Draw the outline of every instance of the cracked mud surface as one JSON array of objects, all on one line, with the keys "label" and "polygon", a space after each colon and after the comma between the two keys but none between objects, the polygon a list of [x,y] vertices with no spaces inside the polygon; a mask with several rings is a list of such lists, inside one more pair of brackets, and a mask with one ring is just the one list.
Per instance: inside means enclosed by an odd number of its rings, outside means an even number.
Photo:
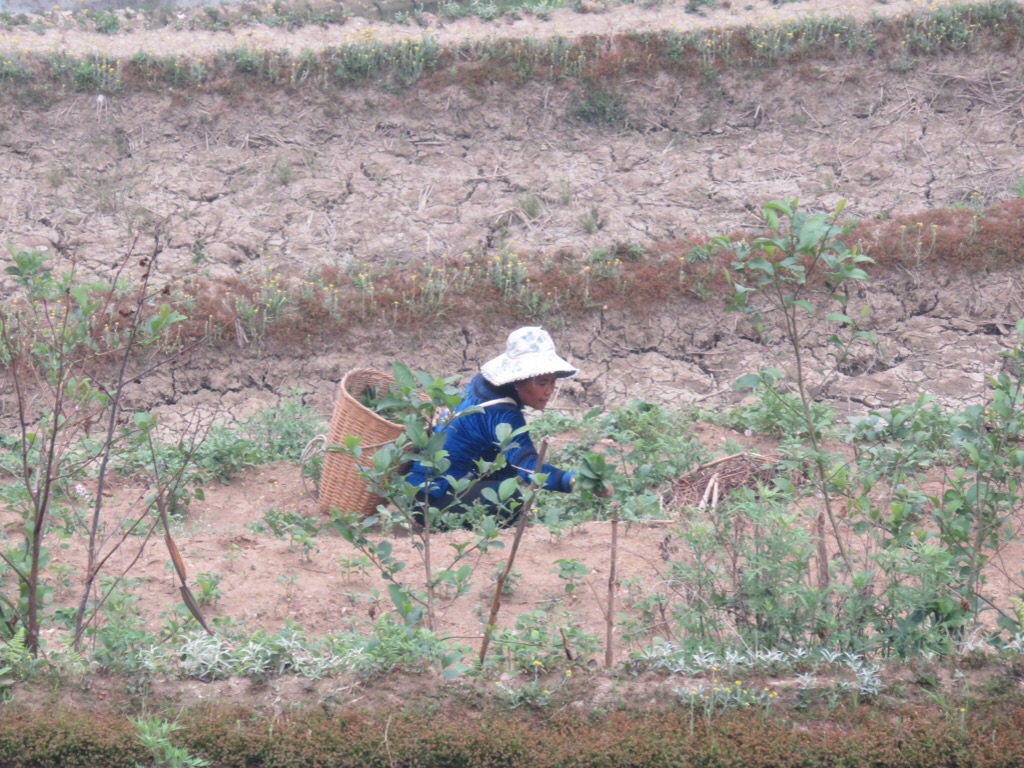
[{"label": "cracked mud surface", "polygon": [[[162,221],[168,238],[158,260],[161,281],[308,274],[319,266],[394,265],[462,252],[495,253],[502,243],[539,262],[562,248],[579,253],[624,242],[648,247],[689,235],[755,231],[763,202],[793,196],[820,210],[846,199],[848,216],[869,220],[912,215],[937,208],[994,204],[1012,199],[1024,162],[1024,62],[1019,54],[980,50],[929,59],[898,73],[871,59],[819,61],[693,80],[654,75],[620,84],[630,120],[622,130],[583,124],[568,115],[578,86],[572,82],[419,87],[393,94],[370,86],[332,94],[261,87],[232,93],[130,91],[119,95],[51,94],[41,101],[15,91],[0,92],[0,241],[25,249],[40,248],[87,273],[104,275],[127,254],[137,234]],[[808,337],[811,387],[846,412],[896,405],[927,391],[949,407],[978,401],[1024,307],[1018,269],[959,270],[893,253],[868,251],[877,261],[872,282],[850,301],[880,342],[835,372],[822,338]],[[767,344],[713,298],[671,301],[641,316],[606,308],[554,331],[561,349],[584,371],[559,397],[562,408],[620,404],[639,397],[667,404],[728,402],[736,377],[759,368],[792,366],[791,354],[778,341]],[[350,328],[331,343],[305,345],[300,351],[251,346],[198,353],[134,393],[140,405],[168,411],[198,409],[231,420],[297,389],[327,416],[345,370],[402,359],[429,372],[470,374],[501,346],[507,329],[490,327],[483,307],[479,317],[446,318],[419,333],[398,333],[384,325]],[[866,16],[913,13],[914,2],[786,4],[778,8],[766,2],[689,14],[678,4],[618,7],[606,13],[555,12],[551,20],[439,22],[430,30],[353,19],[341,26],[284,29],[242,26],[227,32],[147,30],[137,23],[114,36],[95,36],[66,26],[56,17],[39,35],[22,28],[0,31],[0,49],[54,51],[129,56],[138,51],[204,54],[246,45],[303,50],[367,36],[382,40],[430,33],[443,42],[483,37],[606,34],[637,30],[769,22],[812,13]],[[537,197],[540,213],[532,219],[520,213],[524,194]],[[0,277],[0,296],[13,288],[9,278]]]},{"label": "cracked mud surface", "polygon": [[[870,60],[818,62],[698,81],[655,76],[623,85],[630,125],[622,130],[596,128],[568,118],[576,85],[534,82],[521,86],[421,87],[393,95],[372,87],[330,95],[258,88],[238,94],[129,92],[104,98],[72,93],[36,105],[12,92],[0,93],[0,183],[5,191],[0,239],[22,248],[44,248],[99,274],[126,252],[134,233],[163,220],[170,237],[159,261],[162,279],[307,272],[320,265],[390,264],[471,250],[487,254],[506,229],[513,247],[540,259],[564,247],[581,252],[623,241],[645,246],[673,238],[752,229],[764,201],[795,196],[823,210],[847,199],[849,216],[865,219],[899,216],[953,205],[1010,200],[1022,167],[1024,72],[1020,55],[979,51],[924,61],[908,72],[893,72]],[[881,263],[867,298],[880,350],[852,373],[818,382],[820,393],[852,409],[894,404],[927,390],[949,404],[977,398],[1013,321],[1024,313],[1017,273],[959,274],[928,263],[907,271],[886,253],[871,253]],[[637,323],[612,311],[560,331],[560,344],[582,364],[584,375],[565,397],[583,404],[610,404],[641,396],[676,404],[728,391],[736,374],[785,361],[781,351],[748,342],[712,302],[679,302]],[[332,349],[304,351],[298,360],[278,351],[232,350],[188,363],[154,393],[153,402],[171,404],[214,393],[228,412],[258,404],[297,386],[329,411],[335,384],[347,368],[401,357],[428,370],[469,373],[501,344],[502,333],[462,317],[415,340],[395,338],[388,328],[353,329]],[[706,17],[683,13],[680,6],[622,7],[601,15],[560,11],[547,23],[534,18],[490,26],[473,19],[437,25],[438,38],[599,33],[670,26],[721,25],[800,15],[800,4],[716,8]],[[378,39],[419,34],[415,28],[353,20],[341,27],[241,28],[225,33],[123,31],[102,41],[114,56],[161,46],[199,53],[247,44],[311,48],[370,31]],[[0,49],[96,50],[96,37],[58,27],[36,36],[17,29],[0,33]],[[815,4],[814,13],[910,13],[911,3]],[[530,193],[541,202],[535,219],[520,215],[521,198]],[[586,218],[602,224],[588,233]]]}]

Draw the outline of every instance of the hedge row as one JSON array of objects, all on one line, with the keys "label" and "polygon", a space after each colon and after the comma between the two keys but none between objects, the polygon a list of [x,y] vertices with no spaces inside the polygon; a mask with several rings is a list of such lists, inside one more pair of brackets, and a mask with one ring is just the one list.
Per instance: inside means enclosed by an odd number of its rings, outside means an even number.
[{"label": "hedge row", "polygon": [[[395,712],[391,714],[306,710],[279,717],[237,708],[203,706],[178,714],[174,743],[217,768],[395,768],[518,768],[646,768],[690,766],[751,768],[827,766],[925,768],[1024,766],[1024,706],[1005,704],[982,711],[865,707],[813,718],[791,713],[735,712],[707,719],[683,709],[644,712],[620,711],[597,716],[566,713]],[[43,715],[11,706],[0,709],[0,768],[132,767],[151,763],[125,716],[58,709]]]}]

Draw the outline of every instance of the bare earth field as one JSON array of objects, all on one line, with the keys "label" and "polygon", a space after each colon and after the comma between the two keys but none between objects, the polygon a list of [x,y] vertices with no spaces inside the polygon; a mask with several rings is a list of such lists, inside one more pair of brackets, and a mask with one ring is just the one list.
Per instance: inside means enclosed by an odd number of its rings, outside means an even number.
[{"label": "bare earth field", "polygon": [[[1019,54],[977,51],[933,59],[902,73],[867,60],[777,68],[757,76],[723,73],[710,84],[660,77],[628,83],[628,127],[614,130],[582,125],[567,116],[577,85],[534,81],[518,87],[484,82],[465,89],[420,87],[394,94],[370,86],[328,95],[260,88],[233,93],[50,94],[46,99],[0,91],[0,242],[44,250],[93,274],[107,275],[139,230],[163,220],[171,237],[160,259],[161,280],[305,273],[315,267],[386,264],[492,248],[497,231],[509,228],[516,247],[539,258],[564,248],[581,252],[619,242],[649,245],[695,233],[753,230],[764,201],[794,196],[825,210],[846,199],[849,214],[862,219],[908,217],[933,208],[1010,201],[1024,166],[1024,62]],[[870,306],[870,328],[882,340],[877,357],[849,375],[811,375],[819,396],[849,413],[904,403],[927,391],[950,408],[979,401],[1024,308],[1024,289],[1018,269],[973,273],[905,260],[906,254],[872,253],[881,266],[852,307]],[[310,557],[258,527],[268,510],[317,515],[295,463],[252,470],[194,503],[177,539],[190,574],[218,573],[222,595],[207,613],[273,631],[294,620],[313,634],[366,627],[381,609],[366,601],[378,579],[340,567],[355,552],[337,537],[322,535]],[[200,56],[244,46],[299,52],[354,40],[434,35],[443,44],[465,39],[597,35],[656,29],[763,23],[809,15],[890,16],[933,6],[916,2],[727,3],[691,15],[675,0],[649,8],[633,5],[596,12],[554,11],[549,20],[441,22],[428,29],[351,19],[343,25],[281,29],[242,26],[227,32],[126,28],[114,36],[87,34],[50,13],[47,27],[0,30],[0,53],[49,51],[128,58],[140,50],[162,55]],[[611,309],[554,332],[561,351],[584,369],[578,380],[565,385],[555,408],[569,412],[645,399],[665,405],[729,403],[735,378],[765,365],[789,365],[783,349],[758,343],[717,302],[694,299],[659,307],[641,319]],[[507,329],[491,327],[482,316],[447,319],[419,334],[397,334],[387,327],[353,328],[334,344],[299,351],[251,347],[196,354],[133,397],[135,402],[166,414],[199,409],[230,422],[296,391],[328,418],[340,377],[352,367],[385,367],[395,358],[434,373],[470,375],[500,348]],[[556,538],[538,526],[527,532],[517,567],[524,577],[501,615],[506,627],[522,612],[555,606],[601,637],[604,625],[598,598],[608,574],[608,523],[590,523]],[[154,625],[179,601],[166,552],[157,541],[147,546],[131,574],[142,581],[141,600]],[[444,614],[439,632],[476,645],[499,552],[475,566],[473,592]],[[657,584],[664,569],[661,525],[628,528],[621,543],[620,576]],[[194,685],[187,695],[276,701],[299,692],[234,682],[222,687]],[[554,562],[578,558],[590,567],[589,585],[570,601]],[[730,446],[771,447],[741,434],[704,425],[701,438],[713,451]],[[992,575],[993,597],[1022,591],[1011,550]],[[512,215],[527,192],[538,196],[543,210],[533,221]],[[118,486],[110,504],[130,503],[141,491]],[[74,543],[58,557],[73,565],[82,551]],[[824,346],[812,354],[811,368],[827,368]],[[58,602],[76,595],[74,578],[55,595]],[[416,561],[408,541],[398,539],[400,558]],[[603,226],[589,233],[580,220],[596,214]],[[0,297],[13,290],[8,278],[0,277]],[[102,679],[86,694],[107,696]]]}]

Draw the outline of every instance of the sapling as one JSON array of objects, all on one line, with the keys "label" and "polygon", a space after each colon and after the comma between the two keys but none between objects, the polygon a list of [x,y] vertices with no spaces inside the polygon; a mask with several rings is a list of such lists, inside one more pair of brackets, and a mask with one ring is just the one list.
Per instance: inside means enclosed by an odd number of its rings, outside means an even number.
[{"label": "sapling", "polygon": [[372,564],[370,560],[366,556],[360,555],[353,557],[340,557],[339,564],[343,579],[348,580],[355,576],[365,579],[368,571]]},{"label": "sapling", "polygon": [[[513,569],[514,562],[538,489],[543,486],[544,478],[543,473],[535,473],[530,491],[521,510],[514,537],[505,568],[497,577],[490,611],[479,655],[479,662],[481,669],[485,661],[492,634],[495,628],[505,584]],[[543,466],[547,450],[547,440],[542,440],[538,450],[536,462],[537,467]]]},{"label": "sapling", "polygon": [[[793,355],[799,414],[806,428],[806,436],[811,448],[809,457],[844,567],[851,573],[853,566],[840,532],[830,489],[828,459],[821,447],[812,409],[813,400],[808,388],[804,344],[806,332],[801,320],[814,316],[816,310],[811,300],[816,293],[840,305],[840,311],[829,312],[824,319],[839,329],[827,338],[843,358],[853,344],[874,342],[874,337],[859,328],[856,321],[846,313],[845,283],[868,280],[863,266],[875,262],[843,241],[850,229],[839,221],[846,204],[842,201],[831,214],[804,212],[796,199],[770,202],[762,208],[767,233],[750,241],[735,241],[723,236],[712,238],[712,242],[734,258],[726,273],[733,291],[727,309],[747,314],[759,335],[766,337],[768,333],[767,317],[771,313],[780,319],[781,331]],[[828,556],[825,550],[823,522],[819,522],[819,580],[822,588],[829,584]],[[774,392],[772,376],[761,373],[741,377],[736,384],[737,390],[750,389],[766,383]]]},{"label": "sapling", "polygon": [[222,596],[220,585],[222,578],[219,573],[204,572],[196,575],[196,582],[199,588],[199,593],[196,599],[200,605],[214,605]]},{"label": "sapling", "polygon": [[576,599],[576,591],[579,584],[590,572],[589,568],[582,562],[576,559],[560,559],[555,561],[555,564],[558,568],[558,576],[565,582],[564,587],[566,593],[571,599]]},{"label": "sapling", "polygon": [[[612,503],[611,510],[610,563],[606,605],[602,608],[606,627],[605,658],[605,667],[612,668],[614,658],[614,620],[618,582],[617,565],[619,508],[618,503]],[[604,499],[613,491],[611,480],[612,468],[601,453],[589,453],[583,457],[582,464],[576,476],[582,491]]]},{"label": "sapling", "polygon": [[[0,309],[0,351],[15,398],[17,435],[10,444],[17,466],[15,482],[6,489],[7,501],[23,515],[24,546],[0,553],[0,557],[14,573],[19,592],[17,600],[0,599],[0,615],[7,626],[24,625],[30,652],[39,652],[42,610],[50,592],[42,577],[49,561],[46,542],[51,520],[66,513],[88,534],[87,556],[73,642],[76,646],[107,594],[92,603],[93,586],[114,553],[120,550],[129,536],[140,534],[149,539],[162,523],[169,548],[174,545],[166,528],[166,515],[154,516],[155,508],[165,506],[181,493],[187,459],[173,472],[163,473],[154,462],[145,470],[153,490],[114,521],[104,507],[105,489],[119,453],[130,445],[151,449],[156,419],[152,414],[128,412],[128,391],[156,369],[170,362],[179,350],[172,343],[175,325],[186,319],[163,300],[162,290],[151,285],[157,255],[163,247],[157,230],[151,255],[137,255],[134,242],[109,282],[82,281],[73,262],[65,273],[49,269],[44,254],[8,248],[12,263],[4,270],[17,286],[17,291]],[[96,491],[89,494],[67,492],[84,478],[94,478]],[[197,430],[183,454],[191,457],[203,434]],[[142,267],[136,285],[126,279],[132,266]],[[120,576],[138,560],[136,553]]]}]

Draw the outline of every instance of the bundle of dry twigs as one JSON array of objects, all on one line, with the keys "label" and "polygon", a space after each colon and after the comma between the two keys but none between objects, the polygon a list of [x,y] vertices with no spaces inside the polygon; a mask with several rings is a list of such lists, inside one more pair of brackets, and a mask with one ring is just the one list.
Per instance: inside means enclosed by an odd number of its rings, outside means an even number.
[{"label": "bundle of dry twigs", "polygon": [[762,454],[751,452],[741,452],[705,463],[687,474],[676,479],[666,495],[665,503],[674,509],[685,506],[704,508],[713,508],[731,491],[741,487],[754,488],[759,484],[768,483],[777,472],[778,455],[772,454]]}]

